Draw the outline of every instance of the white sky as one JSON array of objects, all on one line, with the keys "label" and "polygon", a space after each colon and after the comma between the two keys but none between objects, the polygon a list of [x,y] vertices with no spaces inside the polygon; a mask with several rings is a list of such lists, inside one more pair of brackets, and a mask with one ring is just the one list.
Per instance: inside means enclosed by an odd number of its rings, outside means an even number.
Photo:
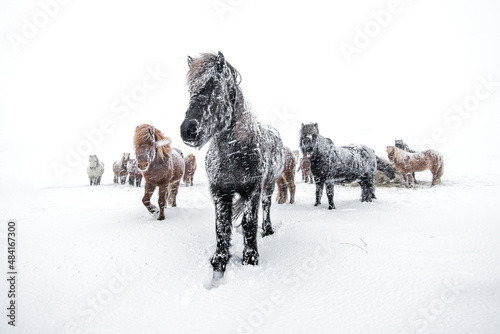
[{"label": "white sky", "polygon": [[[340,48],[342,41],[353,45],[356,26],[362,30],[374,20],[370,13],[386,9],[391,1],[248,1],[244,0],[198,1],[67,1],[42,28],[15,52],[9,40],[9,33],[22,34],[26,19],[32,22],[42,10],[38,1],[0,1],[0,180],[40,185],[61,185],[51,166],[55,161],[66,165],[67,147],[73,148],[86,139],[82,132],[98,128],[102,119],[110,119],[115,127],[91,150],[106,163],[105,183],[112,181],[111,166],[125,152],[133,152],[132,139],[135,125],[151,123],[173,139],[174,145],[187,152],[192,152],[180,141],[179,130],[188,102],[185,75],[187,71],[186,56],[208,51],[222,51],[226,57],[242,74],[242,91],[261,121],[271,123],[279,129],[286,145],[298,149],[298,131],[302,122],[318,122],[321,133],[340,145],[359,142],[374,148],[379,155],[385,156],[385,147],[401,137],[414,147],[439,127],[447,138],[436,147],[447,157],[463,156],[482,157],[498,153],[499,131],[500,86],[467,117],[453,114],[454,122],[442,119],[446,110],[474,95],[482,77],[500,81],[500,3],[496,1],[422,0],[416,1],[400,0],[400,13],[392,15],[390,22],[348,63]],[[112,109],[113,102],[142,83],[147,74],[146,67],[157,68],[170,74],[123,120]],[[63,175],[62,184],[86,183],[87,155],[82,162]],[[215,2],[232,6],[221,18],[214,7]]]}]

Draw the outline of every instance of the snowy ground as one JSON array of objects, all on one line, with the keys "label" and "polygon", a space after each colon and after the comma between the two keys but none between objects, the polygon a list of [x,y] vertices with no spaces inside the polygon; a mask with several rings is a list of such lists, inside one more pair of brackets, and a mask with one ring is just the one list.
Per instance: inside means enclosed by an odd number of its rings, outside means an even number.
[{"label": "snowy ground", "polygon": [[[221,287],[209,291],[205,287],[211,276],[209,259],[215,247],[214,214],[202,169],[198,172],[193,188],[180,188],[177,208],[167,208],[165,221],[158,221],[146,211],[141,202],[143,189],[107,184],[97,187],[84,185],[42,189],[29,193],[2,192],[0,197],[1,220],[16,219],[18,226],[19,293],[17,326],[14,330],[2,320],[0,332],[17,333],[476,333],[500,333],[500,223],[495,216],[499,183],[495,163],[446,161],[442,186],[429,188],[429,172],[417,173],[417,179],[425,181],[416,189],[378,188],[376,203],[359,203],[360,188],[336,187],[335,200],[337,210],[328,211],[325,198],[321,207],[313,207],[314,186],[302,183],[297,175],[297,204],[272,205],[272,217],[276,234],[259,240],[260,266],[241,266],[242,236],[238,227],[233,234],[232,257]],[[1,223],[0,250],[6,250],[6,224]],[[6,305],[6,281],[1,279],[2,305]]]}]

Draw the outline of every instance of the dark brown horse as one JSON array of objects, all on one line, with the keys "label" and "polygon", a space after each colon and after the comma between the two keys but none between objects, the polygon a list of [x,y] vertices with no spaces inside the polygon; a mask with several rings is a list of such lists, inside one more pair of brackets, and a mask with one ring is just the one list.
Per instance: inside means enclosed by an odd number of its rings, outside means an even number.
[{"label": "dark brown horse", "polygon": [[302,157],[301,159],[300,157],[300,162],[297,171],[301,170],[302,174],[302,180],[306,183],[314,183],[313,181],[313,177],[311,171],[311,165],[310,158],[306,157]]},{"label": "dark brown horse", "polygon": [[127,164],[129,160],[130,162],[130,153],[123,153],[122,159],[118,161],[114,162],[113,167],[114,179],[114,183],[118,183],[122,184],[122,185],[126,183],[127,175],[128,175],[127,168]]},{"label": "dark brown horse", "polygon": [[142,173],[138,167],[137,161],[136,159],[132,159],[128,162],[127,166],[127,170],[129,175],[129,184],[133,186],[140,187],[141,185],[142,180],[143,176]]},{"label": "dark brown horse", "polygon": [[190,186],[189,185],[193,186],[193,179],[197,166],[196,161],[196,157],[191,152],[185,159],[185,169],[183,181],[185,182],[186,186]]},{"label": "dark brown horse", "polygon": [[[168,202],[172,207],[176,207],[176,198],[180,182],[184,172],[184,161],[178,152],[171,147],[171,140],[151,125],[143,124],[136,128],[134,139],[134,143],[138,165],[144,176],[146,182],[145,187],[145,193],[142,202],[150,212],[154,214],[159,213],[158,220],[165,220],[164,211],[168,195]],[[151,197],[157,186],[159,189],[159,200],[158,198],[159,209],[150,202]]]},{"label": "dark brown horse", "polygon": [[296,188],[294,180],[295,178],[295,172],[296,162],[292,152],[288,147],[284,147],[285,157],[285,162],[283,171],[277,181],[278,190],[278,194],[277,199],[278,204],[283,204],[287,202],[288,196],[288,189],[290,193],[290,204],[294,204],[295,192]]},{"label": "dark brown horse", "polygon": [[432,186],[439,184],[443,173],[444,164],[442,155],[438,152],[431,149],[415,153],[410,153],[408,152],[393,146],[388,146],[386,150],[387,151],[389,160],[393,163],[396,169],[402,173],[405,179],[407,187],[411,187],[414,185],[413,172],[419,172],[428,169],[430,170],[433,176],[432,182]]}]

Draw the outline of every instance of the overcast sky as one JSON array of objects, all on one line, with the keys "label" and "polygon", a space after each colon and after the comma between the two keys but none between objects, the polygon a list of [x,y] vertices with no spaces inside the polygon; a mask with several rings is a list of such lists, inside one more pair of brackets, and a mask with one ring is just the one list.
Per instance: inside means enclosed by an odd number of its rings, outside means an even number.
[{"label": "overcast sky", "polygon": [[187,71],[186,56],[221,50],[229,62],[241,72],[243,93],[261,122],[270,123],[279,129],[287,146],[297,150],[300,123],[317,122],[321,133],[340,145],[363,143],[385,157],[385,147],[401,137],[417,149],[431,143],[447,157],[469,156],[484,159],[499,152],[500,68],[500,6],[498,1],[423,0],[413,1],[259,1],[255,0],[185,1],[115,1],[75,0],[1,1],[0,5],[0,181],[42,185],[86,183],[87,151],[98,155],[106,164],[106,182],[112,181],[111,166],[125,152],[132,152],[133,130],[141,123],[153,124],[173,139],[173,144],[186,152],[193,151],[180,142],[179,129],[189,101],[184,77]]}]

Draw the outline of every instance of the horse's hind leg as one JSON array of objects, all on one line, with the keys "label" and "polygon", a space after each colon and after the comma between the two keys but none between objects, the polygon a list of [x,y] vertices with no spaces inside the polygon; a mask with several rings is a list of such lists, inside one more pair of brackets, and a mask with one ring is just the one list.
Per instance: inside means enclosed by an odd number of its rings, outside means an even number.
[{"label": "horse's hind leg", "polygon": [[168,190],[168,205],[169,203],[172,207],[176,207],[176,198],[180,184],[180,180],[173,184],[169,185]]},{"label": "horse's hind leg", "polygon": [[372,202],[373,199],[376,199],[375,194],[375,187],[374,182],[372,178],[365,178],[358,182],[360,183],[361,189],[362,189],[361,202]]},{"label": "horse's hind leg", "polygon": [[257,265],[258,263],[259,257],[257,245],[258,214],[259,206],[259,196],[253,196],[247,204],[242,220],[242,226],[244,237],[244,246],[242,264],[246,264]]},{"label": "horse's hind leg", "polygon": [[293,167],[286,172],[286,184],[289,190],[290,194],[290,204],[293,204],[295,200],[295,192],[296,188],[294,180],[295,176],[295,171]]},{"label": "horse's hind leg", "polygon": [[224,273],[230,257],[229,250],[231,240],[232,224],[232,208],[233,194],[219,194],[212,192],[212,196],[214,201],[216,219],[215,223],[216,231],[216,237],[217,243],[216,250],[210,261],[214,271],[222,274]]},{"label": "horse's hind leg", "polygon": [[288,195],[286,182],[282,175],[281,174],[277,181],[278,191],[278,196],[277,200],[278,204],[282,204],[286,203]]},{"label": "horse's hind leg", "polygon": [[100,185],[101,179],[102,176],[98,176],[95,184]]},{"label": "horse's hind leg", "polygon": [[263,220],[262,224],[263,234],[263,236],[271,235],[274,233],[271,222],[270,214],[270,210],[272,199],[271,201],[273,190],[274,192],[275,183],[273,182],[269,187],[269,188],[265,190],[262,199]]}]

